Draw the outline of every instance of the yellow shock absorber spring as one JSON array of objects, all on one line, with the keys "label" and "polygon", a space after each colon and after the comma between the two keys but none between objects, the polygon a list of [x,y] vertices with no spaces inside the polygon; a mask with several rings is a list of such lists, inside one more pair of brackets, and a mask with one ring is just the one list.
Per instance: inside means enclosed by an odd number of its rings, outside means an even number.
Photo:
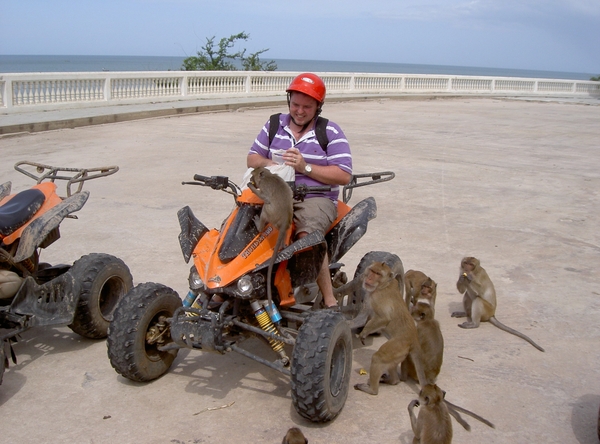
[{"label": "yellow shock absorber spring", "polygon": [[[256,313],[256,317],[261,327],[264,331],[269,332],[274,334],[278,334],[278,332],[270,318],[268,314],[265,310],[262,310]],[[274,351],[280,354],[283,352],[285,356],[284,347],[284,343],[280,341],[271,338],[267,338],[270,344]]]}]

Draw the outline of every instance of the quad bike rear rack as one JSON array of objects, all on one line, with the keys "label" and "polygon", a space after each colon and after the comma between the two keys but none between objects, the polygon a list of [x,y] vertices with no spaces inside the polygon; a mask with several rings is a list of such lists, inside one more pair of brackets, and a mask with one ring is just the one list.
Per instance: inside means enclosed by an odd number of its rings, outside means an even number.
[{"label": "quad bike rear rack", "polygon": [[[76,168],[58,167],[27,161],[21,161],[14,164],[14,169],[23,174],[33,179],[39,184],[47,180],[53,182],[57,180],[62,180],[67,181],[66,185],[67,197],[69,197],[73,194],[81,192],[84,182],[94,179],[111,175],[115,173],[119,170],[118,166],[110,166],[86,169],[84,168]],[[77,189],[72,193],[71,186],[77,184]],[[26,167],[35,168],[35,172],[27,171]]]}]

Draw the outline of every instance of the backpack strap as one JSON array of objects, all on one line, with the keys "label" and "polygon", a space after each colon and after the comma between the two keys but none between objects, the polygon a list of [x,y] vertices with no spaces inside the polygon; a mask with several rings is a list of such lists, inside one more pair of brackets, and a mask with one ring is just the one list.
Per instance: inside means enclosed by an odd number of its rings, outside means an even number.
[{"label": "backpack strap", "polygon": [[327,147],[329,142],[326,130],[329,120],[320,116],[317,119],[315,126],[315,134],[318,141],[322,149],[327,153]]},{"label": "backpack strap", "polygon": [[278,113],[270,116],[269,137],[269,146],[271,145],[277,132],[279,125],[279,118],[281,114],[282,113]]},{"label": "backpack strap", "polygon": [[[327,153],[327,147],[329,142],[326,130],[329,120],[318,115],[315,126],[315,134],[318,141],[322,149]],[[269,125],[269,146],[271,145],[279,127],[279,120],[281,113],[277,113],[270,116]]]}]

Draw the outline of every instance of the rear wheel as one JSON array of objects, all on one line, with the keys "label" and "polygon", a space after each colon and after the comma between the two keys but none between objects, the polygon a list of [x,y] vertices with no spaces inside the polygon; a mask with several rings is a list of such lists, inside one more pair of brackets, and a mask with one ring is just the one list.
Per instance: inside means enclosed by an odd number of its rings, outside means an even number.
[{"label": "rear wheel", "polygon": [[111,255],[94,253],[82,257],[74,263],[69,272],[73,277],[78,288],[77,303],[73,320],[69,327],[75,332],[85,337],[94,339],[106,337],[109,324],[116,306],[121,298],[133,287],[133,280],[129,269],[125,263],[120,259]]},{"label": "rear wheel", "polygon": [[121,375],[133,381],[144,382],[154,380],[167,372],[177,355],[178,350],[162,351],[158,348],[172,342],[169,326],[165,319],[172,317],[176,309],[182,306],[182,301],[174,290],[161,284],[153,283],[144,283],[136,286],[120,301],[114,313],[113,319],[109,328],[107,341],[108,355],[112,366]]},{"label": "rear wheel", "polygon": [[350,330],[345,319],[340,313],[325,309],[315,312],[311,312],[300,328],[293,351],[291,370],[291,390],[293,404],[297,412],[303,417],[314,422],[325,422],[333,420],[341,411],[347,398],[349,386],[352,361],[352,339]]}]

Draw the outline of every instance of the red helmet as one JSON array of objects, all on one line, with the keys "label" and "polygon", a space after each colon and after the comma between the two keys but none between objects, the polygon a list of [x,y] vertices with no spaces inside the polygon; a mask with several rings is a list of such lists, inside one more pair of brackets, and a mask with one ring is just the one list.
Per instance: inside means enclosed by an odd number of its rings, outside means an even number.
[{"label": "red helmet", "polygon": [[322,79],[316,75],[311,73],[302,73],[294,78],[286,90],[287,93],[296,92],[301,92],[315,99],[320,105],[324,102],[326,91],[325,85]]}]

